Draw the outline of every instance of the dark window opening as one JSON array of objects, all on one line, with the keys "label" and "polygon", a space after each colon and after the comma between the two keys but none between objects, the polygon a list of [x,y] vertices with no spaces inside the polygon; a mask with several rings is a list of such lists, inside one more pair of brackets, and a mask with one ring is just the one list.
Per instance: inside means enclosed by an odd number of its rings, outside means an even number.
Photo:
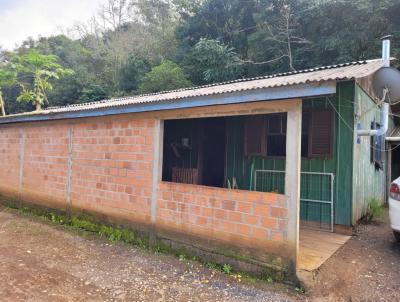
[{"label": "dark window opening", "polygon": [[287,117],[287,113],[282,113],[280,114],[271,114],[266,116],[267,126],[267,147],[266,145],[267,152],[267,156],[273,156],[280,157],[286,156],[286,139]]},{"label": "dark window opening", "polygon": [[[376,169],[383,169],[383,155],[384,149],[384,136],[371,136],[370,138],[371,150],[370,155],[371,153],[371,162],[374,163]],[[372,121],[371,125],[371,129],[375,130],[376,129],[380,129],[380,124]]]},{"label": "dark window opening", "polygon": [[182,183],[195,184],[218,187],[223,187],[224,183],[225,163],[225,118],[205,118],[203,119],[170,120],[164,121],[163,167],[163,175],[162,180]]}]

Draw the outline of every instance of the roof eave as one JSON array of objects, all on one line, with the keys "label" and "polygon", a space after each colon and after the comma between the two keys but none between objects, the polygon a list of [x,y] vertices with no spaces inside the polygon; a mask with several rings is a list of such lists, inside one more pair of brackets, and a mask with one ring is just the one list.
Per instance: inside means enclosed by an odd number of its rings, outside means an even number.
[{"label": "roof eave", "polygon": [[212,95],[168,101],[142,103],[119,106],[113,106],[87,110],[79,110],[63,112],[42,111],[37,113],[13,115],[0,118],[0,124],[43,121],[82,118],[122,114],[167,110],[190,108],[217,105],[223,105],[236,104],[248,102],[282,100],[329,95],[336,94],[336,81],[327,81],[325,82],[311,83],[288,86],[242,91],[231,93],[227,93],[216,95]]}]

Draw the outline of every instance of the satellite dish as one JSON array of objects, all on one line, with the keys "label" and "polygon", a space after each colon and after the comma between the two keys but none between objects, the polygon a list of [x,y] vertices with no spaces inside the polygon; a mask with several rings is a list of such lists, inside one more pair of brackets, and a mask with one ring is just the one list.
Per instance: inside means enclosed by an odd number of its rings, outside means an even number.
[{"label": "satellite dish", "polygon": [[386,100],[390,102],[391,105],[393,105],[400,102],[400,71],[394,68],[390,67],[384,67],[375,72],[373,76],[372,84],[374,93],[379,99],[383,99],[384,89],[388,89],[386,97]]}]

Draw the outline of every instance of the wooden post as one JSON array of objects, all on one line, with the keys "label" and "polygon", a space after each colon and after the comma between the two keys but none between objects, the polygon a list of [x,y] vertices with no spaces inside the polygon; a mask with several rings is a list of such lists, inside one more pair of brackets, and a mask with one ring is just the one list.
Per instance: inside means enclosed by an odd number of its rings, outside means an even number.
[{"label": "wooden post", "polygon": [[302,102],[299,98],[294,106],[289,109],[287,113],[287,126],[286,149],[286,159],[285,182],[285,193],[288,211],[288,220],[287,239],[292,248],[291,255],[291,262],[290,273],[295,277],[296,272],[298,252],[299,248],[299,230],[300,208],[300,185],[301,163],[301,139]]}]

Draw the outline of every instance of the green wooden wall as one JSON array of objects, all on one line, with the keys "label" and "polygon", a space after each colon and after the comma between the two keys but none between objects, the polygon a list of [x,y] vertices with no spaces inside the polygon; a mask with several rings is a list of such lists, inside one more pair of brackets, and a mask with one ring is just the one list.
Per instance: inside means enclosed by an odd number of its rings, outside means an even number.
[{"label": "green wooden wall", "polygon": [[[338,83],[337,94],[333,96],[308,99],[303,100],[303,108],[334,108],[335,116],[334,147],[332,156],[328,158],[302,158],[301,167],[302,172],[321,172],[334,174],[334,224],[351,225],[352,219],[353,151],[354,141],[354,96],[359,94],[359,88],[356,93],[353,81]],[[240,115],[235,117],[226,117],[226,142],[220,142],[226,144],[225,173],[225,186],[235,178],[239,189],[254,190],[257,186],[258,190],[284,192],[284,173],[272,173],[267,177],[261,178],[259,174],[255,180],[255,170],[266,170],[285,171],[285,158],[269,158],[256,156],[248,157],[244,156],[244,129],[245,117]],[[183,120],[172,126],[171,134],[165,137],[165,146],[168,150],[168,145],[173,142],[179,142],[181,137],[189,137],[193,148],[189,150],[182,151],[180,158],[172,158],[168,160],[170,167],[163,167],[164,177],[170,176],[168,172],[172,166],[196,168],[197,164],[197,158],[199,123],[193,120]],[[330,185],[329,178],[301,175],[301,199],[330,199]],[[330,206],[305,201],[301,201],[301,219],[330,224]],[[362,166],[357,167],[361,175]],[[357,190],[357,196],[361,196]]]},{"label": "green wooden wall", "polygon": [[[338,84],[336,96],[307,99],[303,100],[303,108],[329,108],[333,106],[335,110],[334,152],[331,158],[303,158],[301,164],[301,172],[316,172],[331,173],[335,174],[334,189],[334,222],[338,224],[351,225],[352,175],[353,137],[354,121],[354,82],[345,82]],[[276,191],[284,192],[284,173],[271,173],[267,180],[256,179],[257,183],[255,184],[254,174],[255,170],[268,170],[285,171],[285,158],[268,158],[256,156],[244,157],[244,117],[229,117],[227,121],[227,137],[226,178],[232,181],[234,177],[240,189],[254,190],[257,185],[257,190]],[[311,199],[326,198],[329,190],[328,179],[314,178],[302,174],[301,181],[301,197]],[[330,215],[329,206],[307,202],[301,202],[301,220],[312,220],[325,223],[330,223]],[[259,181],[263,182],[260,187]]]},{"label": "green wooden wall", "polygon": [[[386,181],[386,165],[383,166],[383,169],[376,169],[374,164],[370,160],[371,153],[370,146],[370,136],[361,137],[361,144],[354,144],[353,177],[353,196],[352,223],[356,223],[367,211],[368,203],[371,198],[376,198],[382,202],[384,202]],[[370,129],[373,121],[380,122],[380,109],[370,97],[357,85],[355,87],[355,106],[357,115],[362,116],[359,119],[362,129]],[[385,154],[384,152],[383,157],[385,163]],[[356,135],[354,139],[356,140]]]}]

